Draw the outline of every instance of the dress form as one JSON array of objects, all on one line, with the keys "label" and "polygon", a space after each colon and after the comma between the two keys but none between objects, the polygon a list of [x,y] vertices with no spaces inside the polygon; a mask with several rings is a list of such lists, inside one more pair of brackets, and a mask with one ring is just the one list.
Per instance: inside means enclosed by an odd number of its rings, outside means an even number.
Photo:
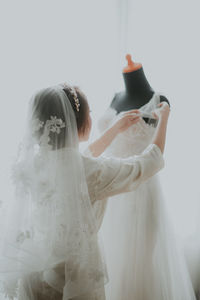
[{"label": "dress form", "polygon": [[[134,63],[131,58],[129,53],[126,57],[128,64],[123,70],[123,77],[125,86],[125,90],[115,94],[110,106],[116,110],[118,114],[122,111],[125,111],[133,109],[138,109],[142,106],[149,102],[152,97],[154,93],[153,89],[150,85],[147,80],[141,63]],[[166,101],[170,105],[168,99],[164,96],[160,94],[160,102]],[[149,118],[144,118],[145,122],[150,122]]]}]

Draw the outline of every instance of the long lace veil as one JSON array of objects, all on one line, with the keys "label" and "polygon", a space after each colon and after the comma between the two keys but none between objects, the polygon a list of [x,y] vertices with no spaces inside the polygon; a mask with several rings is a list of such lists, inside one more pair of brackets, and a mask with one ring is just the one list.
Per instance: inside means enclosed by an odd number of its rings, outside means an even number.
[{"label": "long lace veil", "polygon": [[[106,269],[98,245],[96,225],[89,196],[82,159],[78,147],[78,135],[75,115],[70,102],[61,85],[40,90],[32,97],[29,104],[26,131],[25,135],[20,146],[20,150],[12,169],[12,179],[15,186],[14,198],[6,199],[7,207],[2,223],[0,242],[0,277],[1,285],[5,295],[12,299],[16,294],[19,281],[33,274],[40,274],[42,280],[63,294],[63,299],[69,299],[91,291],[105,284],[106,278]],[[64,266],[64,276],[60,276],[54,269],[60,264]]]}]

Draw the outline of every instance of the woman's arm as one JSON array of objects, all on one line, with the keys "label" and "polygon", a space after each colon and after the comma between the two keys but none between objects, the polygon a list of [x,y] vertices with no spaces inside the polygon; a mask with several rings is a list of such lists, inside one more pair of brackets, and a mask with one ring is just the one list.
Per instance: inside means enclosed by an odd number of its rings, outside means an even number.
[{"label": "woman's arm", "polygon": [[141,117],[133,114],[136,114],[140,112],[137,110],[132,110],[121,114],[121,118],[111,127],[104,132],[98,139],[91,144],[89,146],[89,150],[92,154],[93,157],[97,157],[101,155],[111,143],[116,136],[127,129],[132,125],[138,122],[140,118]]},{"label": "woman's arm", "polygon": [[85,156],[83,158],[87,178],[88,188],[89,193],[92,201],[96,201],[118,194],[127,192],[132,191],[139,187],[141,184],[161,170],[164,166],[164,160],[163,155],[159,147],[155,144],[150,144],[140,155],[136,155],[126,158],[121,159],[117,158],[107,158],[103,156],[96,158]]},{"label": "woman's arm", "polygon": [[159,109],[158,107],[153,113],[155,116],[155,117],[159,119],[158,122],[156,129],[156,131],[153,138],[152,143],[157,145],[160,149],[162,153],[164,152],[166,136],[167,127],[168,119],[170,111],[170,107],[169,106],[166,102],[163,102],[158,105]]},{"label": "woman's arm", "polygon": [[89,145],[89,149],[92,154],[93,157],[97,157],[101,155],[111,143],[113,140],[117,135],[117,131],[114,125],[113,127],[112,127],[105,131],[103,135],[101,136],[95,141],[91,144]]},{"label": "woman's arm", "polygon": [[[116,136],[127,129],[132,125],[137,123],[140,119],[140,118],[141,117],[136,115],[141,112],[138,110],[132,110],[122,114],[122,116],[114,125],[104,132],[102,136],[96,140],[96,141],[89,145],[89,150],[93,157],[97,157],[101,155],[111,143]],[[153,114],[158,120],[158,124],[156,128],[156,131],[153,138],[152,143],[157,145],[160,149],[163,154],[164,150],[165,144],[167,125],[168,119],[170,111],[170,107],[169,106],[166,102],[163,102],[158,104],[158,108],[154,110]]]}]

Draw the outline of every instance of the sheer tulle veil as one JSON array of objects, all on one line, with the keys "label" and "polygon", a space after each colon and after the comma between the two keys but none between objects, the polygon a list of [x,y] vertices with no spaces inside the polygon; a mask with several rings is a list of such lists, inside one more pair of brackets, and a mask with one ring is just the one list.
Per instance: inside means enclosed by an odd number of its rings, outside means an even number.
[{"label": "sheer tulle veil", "polygon": [[[6,210],[3,216],[0,239],[0,275],[1,287],[5,294],[11,299],[17,294],[17,288],[20,280],[39,273],[43,281],[63,294],[63,299],[69,299],[91,291],[104,285],[107,280],[104,262],[98,246],[97,229],[89,196],[82,159],[78,147],[78,137],[77,126],[74,111],[62,85],[53,86],[39,91],[32,97],[29,103],[27,118],[26,132],[20,144],[18,156],[12,167],[12,181],[16,188],[12,198],[4,199],[6,204]],[[54,270],[55,266],[64,263],[64,276],[59,276]]]}]

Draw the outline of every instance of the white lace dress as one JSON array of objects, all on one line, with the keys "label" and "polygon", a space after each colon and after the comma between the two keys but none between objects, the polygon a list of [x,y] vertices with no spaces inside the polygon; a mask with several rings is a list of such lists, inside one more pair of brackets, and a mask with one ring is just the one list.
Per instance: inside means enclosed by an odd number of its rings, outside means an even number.
[{"label": "white lace dress", "polygon": [[[194,293],[182,253],[178,249],[173,232],[167,219],[163,195],[158,176],[157,174],[150,178],[133,191],[111,197],[108,202],[106,211],[100,232],[103,239],[105,253],[108,272],[109,282],[106,286],[106,299],[115,300],[195,300]],[[107,149],[104,155],[111,157],[124,158],[140,154],[151,142],[156,128],[141,119],[138,123],[133,125],[126,131],[116,137],[112,143]],[[114,109],[109,108],[100,121],[99,125],[102,131],[108,128],[119,117]],[[155,93],[148,103],[139,109],[147,113],[152,112],[160,101],[159,93]]]},{"label": "white lace dress", "polygon": [[[159,147],[154,144],[150,144],[143,152],[140,156],[133,156],[123,159],[101,157],[96,159],[91,157],[83,156],[83,160],[90,198],[94,208],[94,212],[98,221],[98,227],[100,227],[105,206],[105,198],[118,194],[134,190],[149,178],[163,168],[164,164],[164,159]],[[51,282],[51,286],[55,286],[55,289],[46,284],[43,278],[43,274],[33,273],[30,277],[23,280],[20,285],[18,300],[64,300],[62,294],[57,291],[57,283],[65,282],[64,273],[64,264],[60,264],[53,269],[49,274],[48,282]],[[83,295],[72,299],[76,300],[105,300],[105,295],[104,288],[95,291],[91,294]],[[43,292],[45,292],[45,297],[43,293]]]}]

